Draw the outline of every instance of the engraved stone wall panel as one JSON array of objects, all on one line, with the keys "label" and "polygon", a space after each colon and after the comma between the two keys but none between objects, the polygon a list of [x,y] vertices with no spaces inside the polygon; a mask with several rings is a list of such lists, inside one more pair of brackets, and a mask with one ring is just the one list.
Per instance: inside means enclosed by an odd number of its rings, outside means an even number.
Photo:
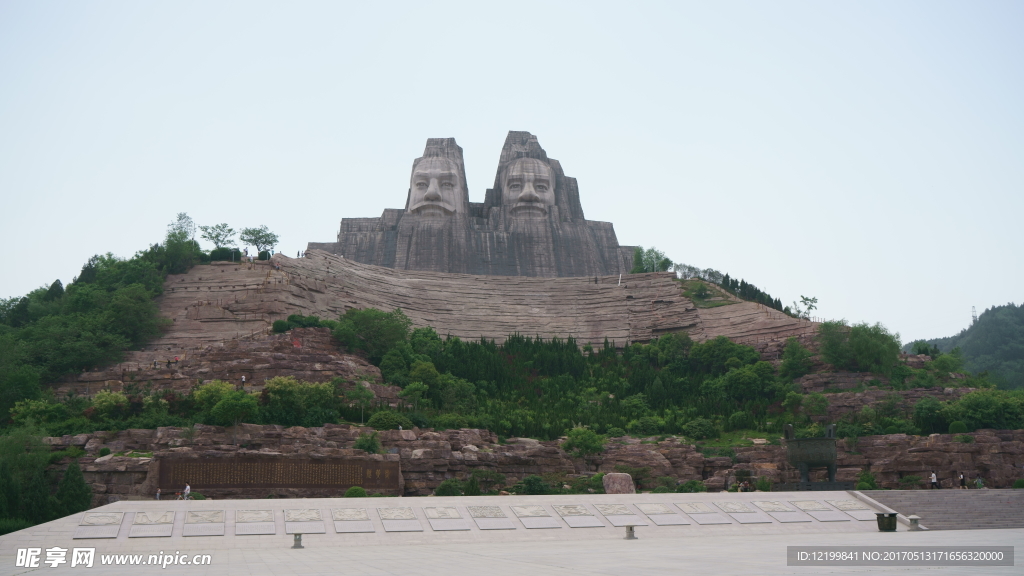
[{"label": "engraved stone wall panel", "polygon": [[732,522],[722,514],[717,512],[703,502],[684,502],[675,504],[679,509],[688,514],[690,518],[700,525],[711,524],[731,524]]},{"label": "engraved stone wall panel", "polygon": [[370,520],[367,510],[363,508],[334,508],[332,511],[333,520],[338,521],[365,521]]},{"label": "engraved stone wall panel", "polygon": [[186,511],[186,524],[213,523],[221,523],[225,522],[225,512],[222,510],[212,510],[208,511]]},{"label": "engraved stone wall panel", "polygon": [[471,517],[472,517],[480,530],[502,530],[515,529],[516,527],[499,506],[468,506],[467,508]]},{"label": "engraved stone wall panel", "polygon": [[872,521],[876,520],[875,512],[860,501],[849,499],[851,500],[825,500],[830,504],[855,519],[861,521]]},{"label": "engraved stone wall panel", "polygon": [[225,523],[202,523],[200,524],[184,524],[182,535],[183,537],[200,536],[221,536],[225,535]]},{"label": "engraved stone wall panel", "polygon": [[556,519],[551,516],[544,506],[538,505],[524,505],[520,506],[511,506],[510,508],[526,529],[537,529],[558,528],[562,527]]},{"label": "engraved stone wall panel", "polygon": [[326,533],[325,523],[322,521],[298,521],[294,522],[285,522],[285,534],[319,534]]},{"label": "engraved stone wall panel", "polygon": [[164,512],[136,512],[133,523],[135,525],[146,525],[169,524],[173,524],[175,515],[175,512],[171,511]]},{"label": "engraved stone wall panel", "polygon": [[170,537],[172,534],[173,524],[153,524],[151,525],[133,525],[129,533],[129,538],[152,537]]},{"label": "engraved stone wall panel", "polygon": [[681,525],[690,525],[689,520],[683,515],[676,513],[678,512],[665,504],[653,503],[641,503],[634,505],[653,522],[658,526]]},{"label": "engraved stone wall panel", "polygon": [[274,514],[272,510],[237,510],[235,513],[235,523],[257,523],[274,522]]},{"label": "engraved stone wall panel", "polygon": [[86,513],[80,522],[80,526],[100,526],[119,525],[123,522],[124,512],[114,512],[112,513]]},{"label": "engraved stone wall panel", "polygon": [[177,489],[189,483],[194,490],[202,489],[287,488],[328,489],[342,492],[352,486],[358,485],[370,490],[398,490],[400,486],[400,462],[353,459],[297,459],[269,457],[265,458],[200,458],[196,459],[160,458],[159,486],[166,491]]},{"label": "engraved stone wall panel", "polygon": [[276,534],[276,524],[273,522],[244,522],[235,524],[235,535],[271,535]]},{"label": "engraved stone wall panel", "polygon": [[320,509],[284,509],[284,518],[286,522],[322,521],[322,515]]},{"label": "engraved stone wall panel", "polygon": [[120,529],[120,525],[110,525],[108,526],[79,526],[76,530],[73,539],[89,539],[112,538],[117,538]]},{"label": "engraved stone wall panel", "polygon": [[352,533],[375,532],[375,529],[366,509],[362,508],[335,508],[330,511],[334,521],[335,531],[338,533]]},{"label": "engraved stone wall panel", "polygon": [[423,531],[423,528],[411,507],[389,507],[385,508],[378,508],[378,513],[382,521],[385,531],[390,532],[398,532]]},{"label": "engraved stone wall panel", "polygon": [[585,505],[554,505],[553,508],[571,528],[606,527]]}]

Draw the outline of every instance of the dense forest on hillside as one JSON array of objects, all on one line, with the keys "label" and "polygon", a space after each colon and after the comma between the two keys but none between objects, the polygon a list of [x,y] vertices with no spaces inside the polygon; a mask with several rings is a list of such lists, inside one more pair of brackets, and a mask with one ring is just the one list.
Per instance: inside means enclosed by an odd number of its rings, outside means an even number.
[{"label": "dense forest on hillside", "polygon": [[973,373],[987,373],[989,378],[1001,388],[1012,389],[1024,389],[1024,305],[1009,304],[986,309],[972,325],[954,336],[913,342],[906,346],[906,350],[921,353],[948,353],[958,348],[963,357],[965,368]]}]

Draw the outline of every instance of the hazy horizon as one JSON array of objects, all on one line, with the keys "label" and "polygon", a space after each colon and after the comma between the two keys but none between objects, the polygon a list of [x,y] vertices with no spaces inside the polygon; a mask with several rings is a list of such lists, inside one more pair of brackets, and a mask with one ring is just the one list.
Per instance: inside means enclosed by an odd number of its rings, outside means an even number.
[{"label": "hazy horizon", "polygon": [[621,245],[655,246],[676,261],[741,277],[788,304],[802,295],[819,297],[819,316],[884,324],[908,340],[952,336],[970,324],[970,313],[1023,299],[1021,215],[1024,211],[1024,66],[1024,5],[1018,2],[700,3],[517,3],[515,8],[467,3],[345,5],[315,2],[36,3],[0,1],[0,186],[5,208],[0,240],[7,248],[0,298],[15,297],[59,279],[68,284],[91,255],[109,252],[126,258],[160,240],[177,212],[186,212],[199,224],[266,225],[282,237],[278,250],[292,257],[309,242],[334,241],[342,217],[377,217],[383,209],[404,207],[411,165],[430,137],[454,137],[464,150],[471,202],[480,202],[491,184],[507,131],[529,130],[577,183],[587,219],[612,222]]}]

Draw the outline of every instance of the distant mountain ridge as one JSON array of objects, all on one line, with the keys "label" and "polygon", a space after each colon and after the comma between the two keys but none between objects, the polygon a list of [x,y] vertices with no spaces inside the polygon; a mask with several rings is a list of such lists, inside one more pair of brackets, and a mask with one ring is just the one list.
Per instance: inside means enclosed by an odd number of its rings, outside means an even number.
[{"label": "distant mountain ridge", "polygon": [[[1001,388],[1024,388],[1024,305],[1009,304],[993,307],[984,311],[973,324],[956,335],[948,337],[924,340],[930,346],[936,346],[941,352],[946,353],[959,346],[965,360],[965,367],[972,373],[988,372],[992,380]],[[915,341],[906,345],[905,350],[912,350]]]}]

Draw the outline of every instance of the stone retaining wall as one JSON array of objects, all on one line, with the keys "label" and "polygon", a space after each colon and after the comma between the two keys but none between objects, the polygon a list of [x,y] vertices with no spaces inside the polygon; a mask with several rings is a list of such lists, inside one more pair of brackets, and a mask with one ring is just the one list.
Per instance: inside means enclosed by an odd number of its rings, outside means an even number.
[{"label": "stone retaining wall", "polygon": [[[96,506],[120,499],[153,498],[159,462],[162,456],[187,457],[284,456],[324,458],[366,458],[400,461],[404,495],[429,495],[445,478],[464,478],[476,468],[486,468],[506,475],[508,485],[530,474],[555,474],[573,475],[615,471],[615,466],[651,467],[651,477],[671,476],[680,481],[695,479],[704,480],[710,490],[723,490],[741,470],[749,470],[754,477],[766,476],[774,482],[795,482],[799,474],[787,464],[783,445],[765,445],[734,448],[735,457],[705,457],[693,445],[678,438],[658,439],[613,438],[600,456],[589,461],[572,458],[559,448],[558,441],[543,442],[530,439],[510,439],[502,445],[490,431],[469,429],[442,431],[423,430],[383,431],[379,433],[386,454],[369,455],[352,447],[358,435],[370,430],[341,424],[312,428],[252,425],[242,424],[237,433],[238,446],[233,444],[230,431],[222,427],[198,425],[191,441],[181,437],[181,428],[94,433],[45,439],[55,450],[78,445],[88,453],[80,459],[87,482],[93,485]],[[947,484],[955,471],[963,470],[972,478],[981,473],[989,487],[1007,487],[1024,475],[1024,430],[1010,431],[982,430],[968,435],[975,441],[963,444],[950,435],[910,436],[900,434],[859,438],[855,447],[840,439],[838,481],[854,481],[862,469],[870,469],[884,488],[898,488],[900,477],[915,475],[926,478],[934,468]],[[272,495],[263,491],[223,490],[208,493],[214,497],[264,497]],[[276,497],[339,496],[302,489],[271,490]],[[138,458],[114,455],[132,451],[153,453],[153,457]],[[812,470],[812,480],[824,480],[825,470]],[[115,454],[97,457],[103,447]]]}]

